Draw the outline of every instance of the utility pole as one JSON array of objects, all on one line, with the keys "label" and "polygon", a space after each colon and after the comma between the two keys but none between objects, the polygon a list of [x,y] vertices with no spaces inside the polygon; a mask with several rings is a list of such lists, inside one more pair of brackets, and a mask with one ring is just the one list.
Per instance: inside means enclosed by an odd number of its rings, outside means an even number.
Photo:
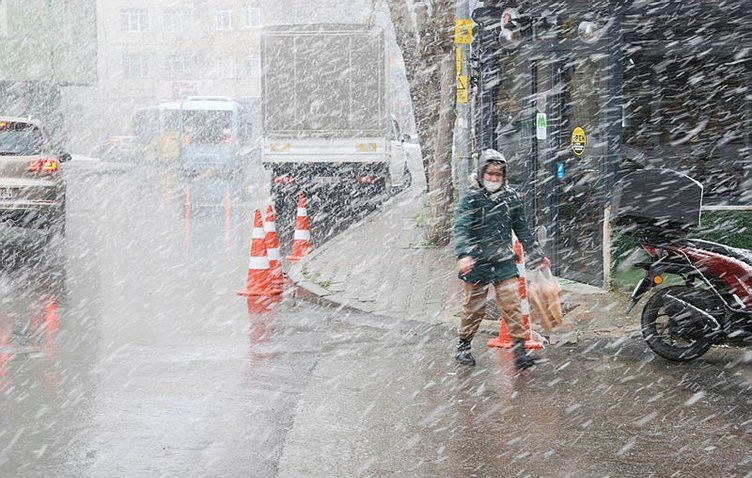
[{"label": "utility pole", "polygon": [[472,36],[472,21],[470,17],[469,0],[456,0],[455,43],[456,85],[456,121],[454,129],[455,166],[456,182],[460,195],[467,191],[468,185],[467,177],[470,173],[472,160],[472,155],[470,139],[470,131],[469,82],[469,61]]}]

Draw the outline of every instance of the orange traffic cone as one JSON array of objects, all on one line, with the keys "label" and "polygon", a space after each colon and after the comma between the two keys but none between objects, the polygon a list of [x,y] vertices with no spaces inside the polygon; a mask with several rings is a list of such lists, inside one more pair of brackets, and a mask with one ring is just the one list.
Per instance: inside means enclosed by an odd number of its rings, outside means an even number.
[{"label": "orange traffic cone", "polygon": [[281,303],[282,299],[281,295],[275,295],[273,296],[248,296],[247,300],[248,312],[251,314],[263,314],[271,311],[274,306]]},{"label": "orange traffic cone", "polygon": [[292,254],[287,256],[287,260],[293,263],[301,259],[310,253],[313,247],[312,245],[304,196],[300,192],[298,199],[298,205],[296,218],[296,222],[292,247]]},{"label": "orange traffic cone", "polygon": [[265,242],[269,259],[270,269],[270,273],[271,283],[279,285],[284,284],[284,276],[280,260],[278,235],[277,237],[273,205],[269,204],[267,207],[266,218],[263,225],[265,233]]},{"label": "orange traffic cone", "polygon": [[[516,237],[514,239],[514,250],[517,256],[518,279],[519,287],[519,293],[523,315],[523,325],[526,331],[525,344],[525,348],[530,349],[543,349],[543,344],[542,337],[537,333],[531,330],[529,312],[530,308],[527,296],[527,291],[524,259],[522,245]],[[500,328],[499,337],[489,340],[487,347],[511,348],[514,344],[508,332],[506,321],[500,320]]]},{"label": "orange traffic cone", "polygon": [[265,238],[260,209],[255,209],[254,226],[252,236],[251,247],[246,289],[237,292],[238,295],[245,296],[270,295],[282,294],[282,289],[271,282],[270,270],[265,241]]}]

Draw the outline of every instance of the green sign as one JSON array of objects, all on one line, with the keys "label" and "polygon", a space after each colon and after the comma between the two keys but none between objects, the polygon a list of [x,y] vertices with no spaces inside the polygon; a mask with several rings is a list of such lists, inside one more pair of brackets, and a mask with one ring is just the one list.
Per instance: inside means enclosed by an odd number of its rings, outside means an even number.
[{"label": "green sign", "polygon": [[537,113],[536,118],[536,139],[543,140],[547,139],[547,115],[544,113]]}]

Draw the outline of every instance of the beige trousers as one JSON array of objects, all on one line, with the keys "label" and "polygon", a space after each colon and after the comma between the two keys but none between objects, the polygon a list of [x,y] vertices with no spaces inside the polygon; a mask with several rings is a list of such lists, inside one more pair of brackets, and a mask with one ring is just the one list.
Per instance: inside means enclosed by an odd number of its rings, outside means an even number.
[{"label": "beige trousers", "polygon": [[[496,298],[496,305],[502,320],[506,321],[509,335],[512,339],[525,339],[526,333],[523,324],[523,315],[518,290],[519,285],[517,277],[513,277],[493,284]],[[489,284],[483,284],[465,283],[465,296],[458,333],[461,340],[470,340],[474,337],[485,314],[485,306]]]}]

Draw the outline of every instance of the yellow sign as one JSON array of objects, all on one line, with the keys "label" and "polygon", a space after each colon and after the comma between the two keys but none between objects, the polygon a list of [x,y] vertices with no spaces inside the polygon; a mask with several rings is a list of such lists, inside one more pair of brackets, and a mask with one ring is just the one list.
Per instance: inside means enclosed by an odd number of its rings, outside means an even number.
[{"label": "yellow sign", "polygon": [[577,157],[582,156],[586,148],[587,141],[585,132],[582,128],[578,126],[573,130],[571,138],[571,146],[572,150]]},{"label": "yellow sign", "polygon": [[270,151],[273,152],[288,152],[292,146],[288,143],[284,143],[282,144],[271,144],[270,147]]},{"label": "yellow sign", "polygon": [[460,48],[456,48],[455,62],[456,64],[456,75],[458,75],[459,76],[462,72],[462,51]]},{"label": "yellow sign", "polygon": [[471,44],[472,36],[472,26],[473,22],[469,19],[457,19],[455,22],[455,31],[454,42],[457,44]]},{"label": "yellow sign", "polygon": [[468,88],[467,90],[468,83],[468,79],[467,75],[457,75],[457,81],[456,85],[457,95],[457,101],[461,103],[468,103]]},{"label": "yellow sign", "polygon": [[375,143],[360,143],[356,145],[356,150],[359,152],[365,152],[376,151],[378,147],[379,146]]}]

